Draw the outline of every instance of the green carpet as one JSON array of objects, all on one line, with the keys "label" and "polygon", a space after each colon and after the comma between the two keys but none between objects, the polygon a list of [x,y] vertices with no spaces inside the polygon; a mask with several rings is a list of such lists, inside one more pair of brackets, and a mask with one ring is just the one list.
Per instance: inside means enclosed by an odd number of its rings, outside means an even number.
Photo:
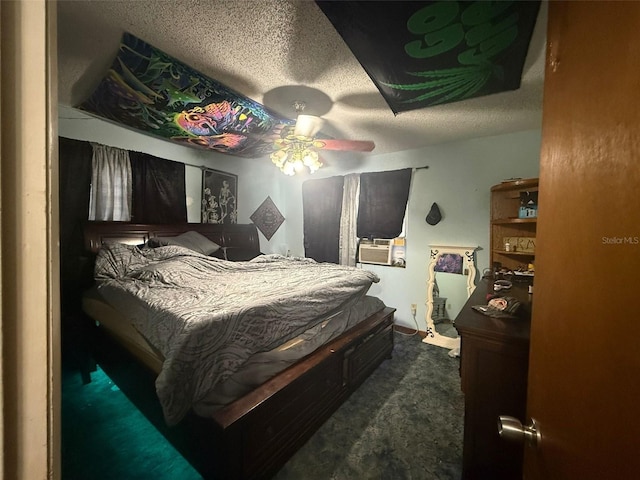
[{"label": "green carpet", "polygon": [[97,371],[91,373],[91,383],[83,386],[79,373],[63,371],[62,404],[62,479],[67,480],[92,480],[123,479],[186,480],[202,478],[193,468],[154,427],[104,372],[99,366]]},{"label": "green carpet", "polygon": [[[458,371],[459,360],[448,356],[448,350],[422,343],[420,337],[397,334],[392,360],[383,363],[276,475],[277,480],[381,479],[456,480],[461,476],[462,452],[463,402]],[[201,478],[187,460],[191,456],[183,441],[184,432],[163,425],[159,403],[149,388],[140,388],[135,366],[129,362],[110,362],[91,374],[91,384],[82,385],[78,372],[65,374],[63,380],[63,480],[166,479],[188,480]]]}]

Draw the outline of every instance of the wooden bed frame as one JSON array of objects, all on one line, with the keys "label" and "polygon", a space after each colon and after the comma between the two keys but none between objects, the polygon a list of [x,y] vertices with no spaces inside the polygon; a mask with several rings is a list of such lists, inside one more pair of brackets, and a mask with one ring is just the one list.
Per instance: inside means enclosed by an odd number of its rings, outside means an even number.
[{"label": "wooden bed frame", "polygon": [[[393,347],[393,318],[395,309],[387,307],[368,318],[275,376],[248,394],[214,413],[209,419],[191,413],[182,422],[189,430],[189,440],[195,448],[207,450],[199,454],[207,460],[194,465],[206,479],[259,479],[272,477],[372,372],[385,358],[391,358]],[[197,231],[223,247],[259,252],[259,239],[255,225],[182,224],[178,225],[147,225],[118,222],[88,222],[85,227],[85,247],[94,254],[105,241],[118,241],[131,244],[142,244],[150,238],[160,236],[175,236],[190,230]],[[130,344],[123,346],[139,359],[141,354]]]}]

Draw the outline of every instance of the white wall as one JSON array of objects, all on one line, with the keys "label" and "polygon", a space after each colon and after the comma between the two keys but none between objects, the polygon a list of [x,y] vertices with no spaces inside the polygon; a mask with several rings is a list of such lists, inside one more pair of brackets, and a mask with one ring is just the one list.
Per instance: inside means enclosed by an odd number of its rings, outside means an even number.
[{"label": "white wall", "polygon": [[[419,329],[425,331],[426,273],[430,244],[463,245],[478,246],[477,255],[478,278],[489,265],[489,211],[490,187],[506,179],[516,177],[538,177],[541,131],[535,130],[499,136],[486,137],[386,155],[371,155],[367,160],[366,171],[380,171],[429,165],[428,169],[415,170],[408,204],[406,268],[365,265],[382,278],[369,292],[397,309],[396,322],[407,327],[416,327],[410,312],[410,304],[418,304],[417,320]],[[151,154],[159,157],[220,170],[238,175],[238,223],[250,223],[249,217],[269,195],[286,220],[269,242],[260,234],[261,250],[266,253],[284,253],[289,249],[293,255],[304,255],[301,184],[308,179],[365,171],[361,166],[353,169],[325,168],[312,175],[289,177],[282,174],[267,158],[247,159],[175,145],[95,118],[68,119],[82,115],[76,110],[60,107],[59,133],[64,137],[90,141]],[[189,221],[198,222],[200,218],[201,170],[195,167],[186,167],[186,195],[192,200],[187,212]],[[442,296],[448,298],[453,318],[464,302],[464,296],[454,294],[450,282],[460,281],[460,277],[446,274],[437,276]],[[427,225],[425,218],[433,202],[437,202],[444,217],[436,226]]]},{"label": "white wall", "polygon": [[[419,329],[425,331],[427,265],[430,244],[478,246],[477,257],[478,279],[484,269],[489,267],[489,211],[490,187],[506,179],[516,177],[527,178],[538,177],[541,131],[536,130],[475,139],[386,155],[372,155],[367,161],[367,171],[381,171],[429,165],[428,169],[415,170],[409,197],[407,227],[406,268],[369,265],[363,267],[378,273],[381,279],[369,292],[382,298],[387,305],[397,308],[396,322],[407,327],[416,327],[409,310],[412,303],[418,304],[417,318]],[[287,207],[287,238],[294,254],[303,253],[301,190],[302,182],[309,178],[283,177],[280,182],[283,198]],[[447,298],[454,317],[466,299],[447,290],[448,281],[460,281],[461,277],[446,274],[437,276],[442,296]],[[443,218],[436,226],[427,225],[425,218],[433,202],[439,205]],[[365,171],[361,168],[338,172],[318,171],[313,178]]]}]

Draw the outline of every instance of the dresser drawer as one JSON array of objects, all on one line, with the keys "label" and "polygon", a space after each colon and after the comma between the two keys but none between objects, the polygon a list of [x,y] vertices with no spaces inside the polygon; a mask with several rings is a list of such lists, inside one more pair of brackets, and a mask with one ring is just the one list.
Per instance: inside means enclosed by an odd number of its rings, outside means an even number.
[{"label": "dresser drawer", "polygon": [[383,325],[378,331],[372,333],[362,341],[345,352],[343,368],[343,383],[351,387],[355,387],[360,383],[381,363],[383,359],[390,357],[393,349],[393,329],[391,324]]},{"label": "dresser drawer", "polygon": [[[281,394],[272,403],[273,409],[251,422],[243,433],[247,454],[243,462],[244,476],[250,479],[254,474],[254,466],[269,463],[269,459],[285,454],[289,450],[295,451],[301,432],[315,430],[319,418],[325,419],[342,401],[343,393],[341,355],[326,360],[326,367],[319,371],[314,371],[298,380],[299,384],[293,394]],[[257,456],[254,452],[261,452]]]}]

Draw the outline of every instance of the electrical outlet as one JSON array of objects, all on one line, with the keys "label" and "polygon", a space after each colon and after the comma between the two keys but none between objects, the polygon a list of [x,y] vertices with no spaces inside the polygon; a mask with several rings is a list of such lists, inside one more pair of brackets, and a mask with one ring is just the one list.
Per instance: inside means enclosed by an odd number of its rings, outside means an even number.
[{"label": "electrical outlet", "polygon": [[417,304],[411,304],[411,313],[414,317],[416,315],[417,311]]}]

